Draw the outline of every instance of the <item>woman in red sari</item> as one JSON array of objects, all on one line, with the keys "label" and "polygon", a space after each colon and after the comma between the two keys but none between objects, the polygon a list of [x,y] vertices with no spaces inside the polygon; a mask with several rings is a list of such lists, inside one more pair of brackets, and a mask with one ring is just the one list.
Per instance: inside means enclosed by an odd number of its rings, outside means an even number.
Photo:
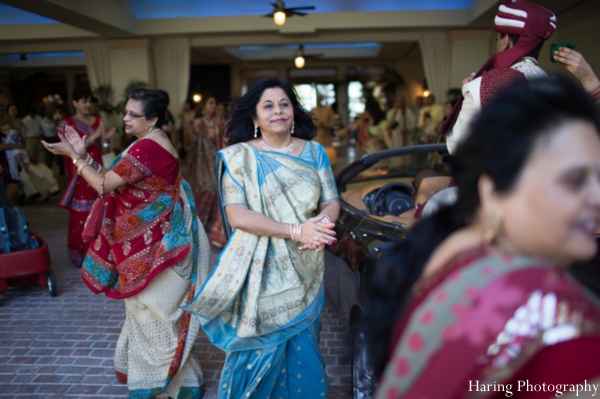
[{"label": "woman in red sari", "polygon": [[590,398],[600,373],[600,302],[567,272],[575,262],[591,260],[597,252],[595,233],[600,224],[600,127],[592,100],[575,84],[559,78],[545,78],[522,83],[501,93],[483,109],[473,124],[469,138],[460,146],[453,161],[454,177],[459,193],[457,202],[422,220],[389,259],[381,264],[370,288],[365,311],[368,316],[370,345],[377,370],[385,365],[376,398],[480,398],[502,397],[551,398],[586,388]]},{"label": "woman in red sari", "polygon": [[[64,162],[69,184],[60,202],[61,206],[69,211],[69,220],[67,242],[68,255],[71,262],[80,268],[88,246],[82,239],[83,227],[93,203],[97,197],[97,192],[83,179],[78,176],[71,159],[65,157]],[[100,145],[100,139],[107,141],[114,132],[114,129],[106,133],[100,118],[90,115],[90,100],[92,96],[91,91],[83,89],[74,89],[72,96],[72,103],[75,110],[75,114],[62,120],[56,128],[63,135],[67,126],[73,127],[80,137],[84,139],[88,154],[95,162],[102,163],[102,151]]]},{"label": "woman in red sari", "polygon": [[198,220],[190,187],[181,177],[177,152],[164,132],[155,126],[162,126],[167,104],[165,93],[153,90],[136,89],[129,92],[124,114],[125,132],[138,138],[113,163],[108,171],[86,154],[84,142],[73,128],[67,127],[60,143],[43,145],[52,152],[71,158],[80,178],[85,179],[92,189],[104,196],[95,203],[83,231],[83,239],[90,244],[82,269],[83,280],[94,293],[105,293],[108,297],[125,300],[126,318],[116,347],[115,369],[118,380],[128,385],[131,398],[183,398],[200,399],[203,379],[199,363],[193,352],[193,346],[201,324],[182,308],[193,299],[197,289],[207,276],[209,247],[205,233]]}]

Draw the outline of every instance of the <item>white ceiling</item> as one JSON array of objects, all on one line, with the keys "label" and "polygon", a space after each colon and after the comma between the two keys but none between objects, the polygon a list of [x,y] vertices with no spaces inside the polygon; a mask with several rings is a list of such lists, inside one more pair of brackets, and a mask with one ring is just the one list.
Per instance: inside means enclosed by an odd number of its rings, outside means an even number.
[{"label": "white ceiling", "polygon": [[[379,59],[420,58],[420,53],[417,44],[418,32],[425,30],[490,29],[499,0],[285,0],[285,7],[315,6],[316,10],[307,12],[307,16],[289,18],[284,26],[279,27],[263,15],[272,12],[271,0],[0,0],[0,56],[0,65],[11,66],[25,65],[15,61],[15,55],[23,53],[63,52],[64,61],[73,63],[81,50],[81,41],[100,39],[150,39],[163,36],[189,36],[192,40],[192,59],[200,62],[227,63],[231,64],[280,59],[293,57],[298,45],[303,43],[307,54],[321,54],[323,59]],[[533,0],[556,12],[561,27],[600,12],[600,0]],[[39,62],[49,58],[29,56],[28,60]]]}]

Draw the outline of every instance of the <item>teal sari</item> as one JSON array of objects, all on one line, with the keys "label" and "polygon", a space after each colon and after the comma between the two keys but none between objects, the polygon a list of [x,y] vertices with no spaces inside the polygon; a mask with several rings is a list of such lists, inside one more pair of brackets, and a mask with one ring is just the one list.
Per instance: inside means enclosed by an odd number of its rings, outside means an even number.
[{"label": "teal sari", "polygon": [[[328,382],[323,359],[319,352],[320,314],[324,298],[323,282],[324,268],[324,253],[311,250],[299,251],[297,243],[285,238],[258,236],[238,229],[232,231],[214,270],[194,300],[187,308],[198,316],[210,341],[227,353],[219,387],[219,398],[288,398],[302,395],[309,398],[328,397]],[[302,223],[317,214],[321,203],[338,198],[334,178],[324,148],[318,143],[306,142],[301,154],[297,157],[281,153],[257,150],[249,144],[239,143],[218,152],[218,161],[221,165],[220,188],[219,198],[226,230],[228,226],[224,210],[227,205],[242,204],[275,220],[285,223]]]}]

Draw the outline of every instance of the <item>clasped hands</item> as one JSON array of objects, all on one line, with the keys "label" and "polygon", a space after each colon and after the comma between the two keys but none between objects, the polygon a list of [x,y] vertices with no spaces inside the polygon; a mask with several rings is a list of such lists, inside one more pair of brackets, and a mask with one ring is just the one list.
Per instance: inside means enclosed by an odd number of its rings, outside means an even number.
[{"label": "clasped hands", "polygon": [[308,249],[318,251],[322,250],[325,246],[337,242],[335,230],[334,232],[335,223],[331,222],[328,216],[324,214],[320,214],[315,217],[309,219],[305,222],[301,224],[300,241],[303,245],[299,247],[299,250],[304,250]]}]

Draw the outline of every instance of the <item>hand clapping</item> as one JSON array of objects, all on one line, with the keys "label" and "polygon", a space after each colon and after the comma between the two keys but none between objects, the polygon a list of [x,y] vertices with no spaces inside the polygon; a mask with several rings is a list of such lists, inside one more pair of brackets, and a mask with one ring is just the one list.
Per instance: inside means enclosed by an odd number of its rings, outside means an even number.
[{"label": "hand clapping", "polygon": [[42,140],[43,146],[53,154],[66,156],[74,159],[83,157],[86,153],[86,149],[84,141],[73,127],[67,126],[64,133],[59,131],[59,135],[60,143],[48,143]]}]

